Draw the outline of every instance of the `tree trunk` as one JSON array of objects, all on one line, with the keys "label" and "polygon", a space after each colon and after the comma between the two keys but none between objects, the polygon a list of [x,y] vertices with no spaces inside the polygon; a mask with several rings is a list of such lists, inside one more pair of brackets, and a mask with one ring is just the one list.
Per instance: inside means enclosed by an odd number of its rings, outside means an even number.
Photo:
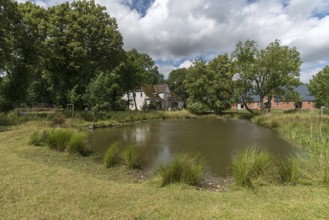
[{"label": "tree trunk", "polygon": [[264,97],[262,94],[260,97],[260,101],[261,113],[264,114],[265,114],[264,98]]},{"label": "tree trunk", "polygon": [[254,111],[249,108],[247,104],[248,104],[244,98],[242,98],[242,101],[247,111],[253,114],[254,114]]},{"label": "tree trunk", "polygon": [[136,95],[133,91],[133,99],[135,107],[135,111],[139,110],[137,108],[136,98]]},{"label": "tree trunk", "polygon": [[130,105],[129,94],[129,90],[127,90],[126,94],[127,92],[127,109],[129,110]]}]

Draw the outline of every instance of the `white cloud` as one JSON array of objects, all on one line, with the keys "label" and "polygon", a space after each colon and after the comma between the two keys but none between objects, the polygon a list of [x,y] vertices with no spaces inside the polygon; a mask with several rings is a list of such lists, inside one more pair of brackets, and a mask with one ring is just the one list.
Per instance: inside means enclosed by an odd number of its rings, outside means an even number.
[{"label": "white cloud", "polygon": [[188,68],[192,66],[193,62],[190,60],[186,60],[178,66],[180,67],[178,68]]},{"label": "white cloud", "polygon": [[[192,60],[197,57],[206,57],[210,54],[219,54],[225,52],[231,53],[236,44],[240,40],[252,39],[257,41],[260,47],[264,47],[276,39],[280,39],[283,44],[290,46],[296,46],[304,63],[302,67],[302,79],[307,80],[312,73],[311,69],[304,66],[311,66],[315,69],[321,68],[318,63],[327,64],[329,60],[329,0],[258,0],[253,3],[249,3],[245,0],[155,0],[143,17],[135,10],[130,10],[128,6],[122,4],[123,0],[94,0],[99,4],[106,6],[109,14],[117,19],[119,29],[123,36],[126,49],[136,48],[140,51],[148,54],[155,60],[165,61],[174,65],[159,65],[160,71],[168,71],[168,66],[177,67],[181,65],[174,62],[180,60]],[[53,5],[63,2],[63,0],[48,0],[46,5]],[[41,0],[37,0],[38,4],[43,4]]]}]

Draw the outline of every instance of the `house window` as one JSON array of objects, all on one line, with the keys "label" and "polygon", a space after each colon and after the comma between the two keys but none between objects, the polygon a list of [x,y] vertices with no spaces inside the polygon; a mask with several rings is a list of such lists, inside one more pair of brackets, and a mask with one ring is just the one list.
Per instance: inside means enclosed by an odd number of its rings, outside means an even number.
[{"label": "house window", "polygon": [[312,104],[311,103],[311,101],[308,101],[308,105]]},{"label": "house window", "polygon": [[260,106],[260,102],[257,102],[257,106],[259,107]]},{"label": "house window", "polygon": [[279,102],[276,102],[275,106],[276,105],[277,108],[279,106]]},{"label": "house window", "polygon": [[286,102],[287,105],[289,105],[289,102]]},{"label": "house window", "polygon": [[141,97],[143,97],[143,93],[141,91],[140,96]]}]

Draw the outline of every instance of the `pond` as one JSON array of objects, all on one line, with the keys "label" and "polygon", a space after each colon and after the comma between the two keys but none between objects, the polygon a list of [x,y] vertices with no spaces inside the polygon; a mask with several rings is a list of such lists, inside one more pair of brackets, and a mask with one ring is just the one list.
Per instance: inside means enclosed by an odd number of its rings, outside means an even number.
[{"label": "pond", "polygon": [[153,121],[145,123],[139,123],[132,125],[114,128],[97,129],[93,131],[90,137],[90,141],[93,151],[103,155],[111,143],[119,143],[123,146],[130,144],[136,144],[140,153],[142,164],[144,169],[156,169],[161,165],[170,162],[177,154],[187,154],[192,156],[197,155],[202,158],[213,173],[218,175],[223,174],[230,168],[233,155],[242,151],[246,146],[257,145],[279,155],[288,155],[294,152],[295,148],[287,142],[280,138],[278,134],[270,129],[258,126],[246,120],[228,119],[182,119],[178,120],[173,120]]}]

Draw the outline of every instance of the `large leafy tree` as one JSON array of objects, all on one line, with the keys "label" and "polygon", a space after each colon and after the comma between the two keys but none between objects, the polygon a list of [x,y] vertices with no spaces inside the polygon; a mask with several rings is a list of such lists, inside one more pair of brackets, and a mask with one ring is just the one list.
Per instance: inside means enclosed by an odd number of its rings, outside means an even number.
[{"label": "large leafy tree", "polygon": [[[225,55],[220,55],[208,64],[204,61],[195,61],[193,66],[189,69],[187,77],[185,78],[184,85],[189,95],[188,102],[188,107],[193,110],[193,108],[197,108],[203,111],[207,109],[218,113],[225,109],[229,108],[232,102],[233,93],[232,76],[233,72],[232,70],[233,66],[231,60],[226,53]],[[199,110],[195,111],[198,112]]]},{"label": "large leafy tree", "polygon": [[0,18],[1,22],[0,33],[0,72],[2,76],[1,95],[1,110],[8,110],[14,107],[18,106],[26,101],[28,88],[32,80],[32,76],[35,64],[38,56],[37,51],[36,37],[33,33],[33,29],[29,27],[27,20],[25,18],[24,10],[16,4],[18,3],[9,0],[4,0],[0,8]]},{"label": "large leafy tree", "polygon": [[[238,70],[238,78],[240,81],[236,84],[243,87],[239,91],[242,98],[248,98],[247,94],[256,95],[260,97],[260,105],[263,112],[265,108],[264,104],[266,100],[270,101],[274,96],[283,98],[289,96],[288,94],[293,92],[293,87],[300,85],[299,74],[301,62],[300,59],[300,55],[296,48],[290,48],[287,46],[282,46],[279,40],[276,40],[269,44],[265,49],[257,50],[253,41],[248,41],[243,44],[239,42],[235,51],[233,54],[236,59]],[[248,88],[250,89],[248,93]]]},{"label": "large leafy tree", "polygon": [[187,75],[188,71],[186,68],[181,68],[171,71],[168,78],[166,82],[167,82],[169,86],[171,91],[175,92],[185,103],[188,97],[188,94],[184,86],[184,81]]},{"label": "large leafy tree", "polygon": [[115,103],[115,102],[118,98],[122,96],[121,91],[117,82],[117,77],[115,74],[111,73],[101,73],[93,79],[91,81],[86,88],[86,91],[83,98],[84,98],[85,102],[86,103],[90,104],[94,113],[94,122],[95,124],[97,112],[102,109],[111,109]]},{"label": "large leafy tree", "polygon": [[35,4],[30,2],[27,2],[23,4],[19,4],[19,10],[22,17],[23,26],[25,33],[25,39],[27,43],[24,47],[28,47],[29,63],[30,75],[27,98],[26,102],[33,105],[37,103],[48,103],[51,99],[49,91],[47,90],[49,85],[43,76],[44,66],[44,58],[47,57],[47,48],[44,47],[44,42],[47,37],[47,12],[44,8],[40,7]]},{"label": "large leafy tree", "polygon": [[236,102],[242,102],[248,111],[252,112],[252,110],[248,108],[248,103],[251,103],[253,101],[254,89],[254,72],[256,68],[256,61],[257,61],[256,57],[259,53],[256,47],[256,42],[251,40],[247,40],[246,42],[242,43],[241,41],[237,43],[235,51],[232,54],[232,58],[236,61],[234,61],[236,73],[234,77],[234,81],[235,87],[234,86],[235,94],[234,98]]},{"label": "large leafy tree", "polygon": [[324,107],[329,108],[329,92],[328,94],[329,88],[329,66],[325,66],[324,68],[315,75],[312,78],[309,83],[308,87],[312,95],[314,95],[316,99],[316,103],[317,107],[326,106]]},{"label": "large leafy tree", "polygon": [[[127,94],[132,93],[133,95],[133,100],[135,105],[135,109],[137,110],[137,106],[135,98],[135,94],[133,93],[136,89],[140,89],[142,85],[147,84],[153,84],[153,85],[158,83],[163,82],[163,75],[158,72],[158,68],[153,61],[148,55],[143,53],[139,53],[136,49],[133,49],[127,52],[126,51],[126,56],[124,60],[116,70],[116,74],[119,74],[119,79],[120,85],[123,91]],[[129,99],[127,104],[129,106]]]},{"label": "large leafy tree", "polygon": [[[48,18],[49,22],[48,29],[48,36],[45,44],[49,51],[46,61],[46,77],[50,85],[49,89],[52,93],[56,102],[60,104],[67,103],[68,94],[74,89],[78,94],[82,94],[85,90],[89,82],[101,72],[110,72],[117,67],[122,60],[124,52],[122,48],[123,44],[122,37],[118,29],[115,19],[110,17],[106,12],[104,7],[97,5],[93,1],[80,0],[82,1],[75,1],[70,4],[66,3],[52,7],[48,9]],[[82,106],[82,99],[74,103]]]}]

